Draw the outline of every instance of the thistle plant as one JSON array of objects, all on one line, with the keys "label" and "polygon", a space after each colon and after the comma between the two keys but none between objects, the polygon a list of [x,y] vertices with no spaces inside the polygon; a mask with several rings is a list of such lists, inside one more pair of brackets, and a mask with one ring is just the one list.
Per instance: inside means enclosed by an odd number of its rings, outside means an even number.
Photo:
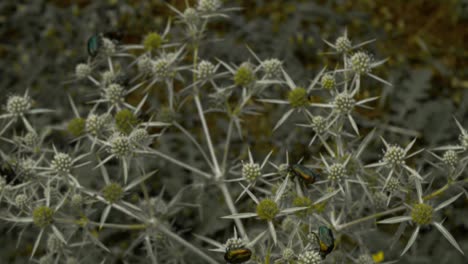
[{"label": "thistle plant", "polygon": [[[37,263],[292,263],[308,264],[329,263],[391,263],[419,257],[419,242],[427,235],[442,235],[449,243],[454,253],[465,255],[466,246],[457,242],[451,211],[466,194],[466,176],[468,132],[456,118],[454,123],[460,135],[453,145],[423,147],[424,142],[402,128],[368,125],[382,120],[371,120],[363,113],[378,108],[376,92],[368,89],[377,85],[392,86],[390,82],[372,72],[387,68],[386,59],[376,60],[364,49],[378,40],[359,42],[345,33],[332,42],[326,41],[326,54],[337,57],[336,65],[315,67],[306,79],[296,77],[287,58],[263,55],[263,51],[246,45],[241,47],[246,55],[230,62],[212,52],[211,45],[219,45],[211,31],[216,23],[228,23],[238,9],[221,0],[200,0],[184,9],[168,5],[175,18],[165,18],[165,30],[153,29],[136,41],[132,38],[121,41],[101,32],[95,54],[86,54],[74,68],[73,79],[62,83],[70,94],[62,109],[54,111],[41,107],[48,102],[34,102],[35,91],[26,89],[23,95],[11,95],[5,101],[1,120],[0,221],[15,233],[18,246],[33,245],[27,253],[30,261]],[[67,122],[55,122],[64,108]],[[425,231],[432,224],[439,232]]]}]

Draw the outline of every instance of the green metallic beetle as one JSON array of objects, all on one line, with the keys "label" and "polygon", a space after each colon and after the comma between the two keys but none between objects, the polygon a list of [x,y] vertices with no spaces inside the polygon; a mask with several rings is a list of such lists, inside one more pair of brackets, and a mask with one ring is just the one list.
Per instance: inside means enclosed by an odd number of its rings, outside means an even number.
[{"label": "green metallic beetle", "polygon": [[334,249],[334,238],[333,233],[331,229],[325,226],[320,226],[318,230],[318,235],[320,247],[320,253],[323,259]]},{"label": "green metallic beetle", "polygon": [[92,58],[96,57],[101,46],[102,38],[101,34],[93,34],[88,40],[87,45],[87,49],[89,56],[94,57]]},{"label": "green metallic beetle", "polygon": [[290,165],[289,170],[293,175],[294,176],[298,177],[304,184],[309,185],[315,183],[315,182],[320,176],[320,174],[304,166],[299,164],[294,164],[296,165]]},{"label": "green metallic beetle", "polygon": [[227,250],[224,256],[224,258],[228,263],[235,264],[243,263],[251,259],[252,252],[250,249],[246,248],[235,248],[237,249],[233,249]]}]

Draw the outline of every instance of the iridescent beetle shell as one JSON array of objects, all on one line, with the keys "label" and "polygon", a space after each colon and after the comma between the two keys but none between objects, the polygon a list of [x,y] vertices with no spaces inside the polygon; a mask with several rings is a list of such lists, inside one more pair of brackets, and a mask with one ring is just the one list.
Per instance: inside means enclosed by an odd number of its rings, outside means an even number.
[{"label": "iridescent beetle shell", "polygon": [[333,233],[331,229],[325,226],[320,226],[318,230],[318,234],[320,246],[320,252],[322,256],[322,258],[325,258],[334,248],[334,238]]},{"label": "iridescent beetle shell", "polygon": [[246,248],[239,248],[235,249],[227,250],[224,256],[225,261],[232,264],[237,264],[246,262],[251,259],[252,252],[250,249]]},{"label": "iridescent beetle shell", "polygon": [[314,184],[317,179],[320,176],[319,173],[312,170],[302,165],[298,164],[295,164],[290,166],[290,171],[293,175],[298,177],[301,181],[307,185]]},{"label": "iridescent beetle shell", "polygon": [[87,49],[89,56],[94,57],[96,57],[99,51],[99,49],[101,45],[101,36],[98,34],[93,34],[88,40],[87,45]]}]

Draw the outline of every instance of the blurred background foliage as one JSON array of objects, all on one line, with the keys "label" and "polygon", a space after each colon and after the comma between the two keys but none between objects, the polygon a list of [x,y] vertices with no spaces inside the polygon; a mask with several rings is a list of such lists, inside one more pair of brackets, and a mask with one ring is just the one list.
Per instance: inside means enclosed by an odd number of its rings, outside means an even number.
[{"label": "blurred background foliage", "polygon": [[[211,59],[218,58],[238,64],[252,58],[245,45],[251,47],[261,59],[280,58],[290,75],[302,85],[306,85],[325,64],[331,69],[340,61],[321,53],[329,51],[322,39],[333,41],[346,30],[353,44],[374,38],[378,40],[365,48],[377,58],[389,58],[388,64],[378,68],[377,75],[393,83],[394,87],[385,87],[376,81],[366,80],[359,96],[365,97],[382,95],[374,110],[361,111],[357,122],[363,127],[379,126],[391,132],[384,136],[394,142],[400,138],[399,128],[406,128],[409,134],[419,137],[418,144],[431,147],[456,141],[459,132],[451,116],[456,116],[466,127],[468,114],[468,0],[354,0],[225,0],[225,5],[243,7],[240,11],[232,13],[229,20],[220,20],[210,24],[210,38],[217,38],[221,41],[204,43],[199,57]],[[80,94],[80,88],[62,83],[72,78],[76,64],[87,60],[86,41],[94,33],[118,29],[125,32],[124,44],[140,43],[146,34],[153,31],[162,32],[169,18],[175,15],[165,4],[169,3],[182,11],[185,7],[185,0],[162,1],[110,0],[97,1],[87,0],[1,0],[0,8],[0,104],[4,104],[9,93],[23,93],[28,87],[37,105],[58,110],[55,115],[48,115],[33,123],[60,124],[68,122],[72,117],[68,104],[64,105],[67,93]],[[292,137],[276,135],[273,142],[271,129],[281,114],[267,104],[263,112],[272,114],[270,119],[264,115],[247,117],[243,125],[249,136],[244,139],[251,148],[263,156],[272,149],[283,150]],[[420,260],[408,259],[409,263],[428,263],[430,258],[433,263],[460,263],[460,256],[448,256],[449,252],[456,254],[446,241],[439,244],[440,234],[433,232],[417,248],[422,252]],[[449,229],[463,248],[468,248],[466,208],[466,200],[447,213],[458,217],[450,217]],[[226,236],[227,220],[214,223],[206,222],[200,227],[199,234]],[[14,249],[13,237],[1,235],[3,256],[28,255],[28,249]],[[168,185],[169,195],[185,184],[183,180],[172,177],[155,183],[155,190]],[[292,161],[306,155],[306,160],[312,155],[306,147],[310,138],[304,138],[302,142],[295,142]],[[185,209],[186,217],[178,223],[181,230],[194,225],[198,211]],[[66,142],[67,136],[60,133],[49,137],[55,141]],[[378,247],[385,238],[381,237],[373,246]],[[170,167],[172,174],[181,169]],[[196,199],[211,199],[205,195]],[[245,154],[246,150],[232,149]],[[440,258],[440,262],[434,260],[433,256]],[[189,0],[190,6],[196,2]],[[235,157],[241,160],[247,157]],[[86,98],[78,101],[86,102]]]}]

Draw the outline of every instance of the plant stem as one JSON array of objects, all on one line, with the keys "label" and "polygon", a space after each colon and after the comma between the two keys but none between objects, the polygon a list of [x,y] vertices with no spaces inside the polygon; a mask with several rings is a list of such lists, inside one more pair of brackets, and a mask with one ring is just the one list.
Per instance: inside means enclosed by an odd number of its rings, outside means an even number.
[{"label": "plant stem", "polygon": [[[231,196],[228,190],[225,182],[220,182],[218,185],[220,188],[222,192],[231,214],[233,214],[233,215],[238,213]],[[241,220],[239,219],[234,219],[234,221],[236,225],[238,230],[243,238],[248,238],[248,237],[243,224]]]}]

